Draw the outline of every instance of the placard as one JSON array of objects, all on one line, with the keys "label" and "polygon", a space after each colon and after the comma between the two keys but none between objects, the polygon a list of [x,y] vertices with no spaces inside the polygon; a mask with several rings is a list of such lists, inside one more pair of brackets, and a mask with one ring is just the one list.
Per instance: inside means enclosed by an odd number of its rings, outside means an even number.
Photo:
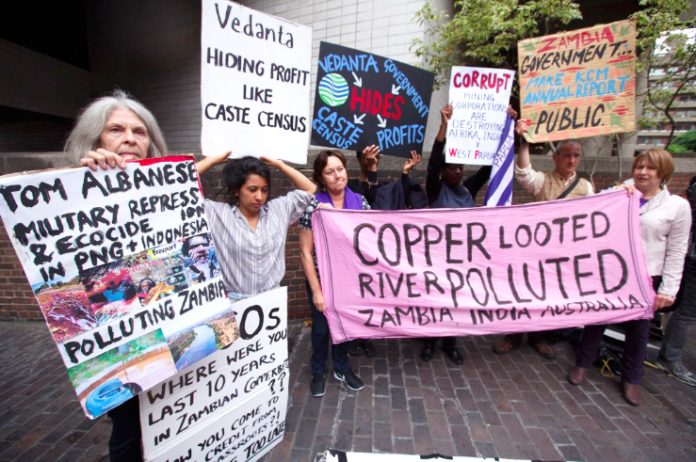
[{"label": "placard", "polygon": [[472,67],[453,67],[451,71],[449,98],[453,107],[452,116],[448,123],[445,153],[446,163],[482,165],[491,165],[496,155],[497,149],[503,134],[514,76],[514,71],[499,69]]},{"label": "placard", "polygon": [[226,295],[215,248],[204,212],[195,164],[189,155],[129,162],[124,170],[92,171],[86,168],[34,172],[0,177],[0,215],[68,371],[68,375],[87,417],[94,418],[213,352],[232,343],[238,334],[236,322]]},{"label": "placard", "polygon": [[409,158],[411,149],[421,153],[429,110],[433,81],[433,74],[410,65],[377,55],[321,41],[317,77],[317,84],[312,125],[312,145],[349,150],[357,150],[373,144],[378,145],[382,153]]},{"label": "placard", "polygon": [[201,67],[202,152],[206,155],[215,155],[231,150],[233,157],[266,155],[300,164],[306,163],[310,126],[311,29],[225,0],[202,0]]},{"label": "placard", "polygon": [[635,22],[626,20],[603,25],[525,40],[518,42],[518,55],[522,118],[532,121],[525,138],[532,142],[551,141],[635,131],[636,52],[635,48],[636,32]]},{"label": "placard", "polygon": [[140,397],[140,413],[145,459],[151,461],[198,460],[233,461],[255,461],[283,439],[288,391],[287,313],[287,289],[283,287],[237,302],[232,306],[239,319],[239,339],[227,349],[219,351],[153,388]]}]

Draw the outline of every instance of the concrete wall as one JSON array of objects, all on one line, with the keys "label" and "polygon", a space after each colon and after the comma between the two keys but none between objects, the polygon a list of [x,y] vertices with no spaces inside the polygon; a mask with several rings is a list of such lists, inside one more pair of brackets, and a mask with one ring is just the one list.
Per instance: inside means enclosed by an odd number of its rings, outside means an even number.
[{"label": "concrete wall", "polygon": [[0,106],[18,109],[62,117],[73,117],[88,98],[90,93],[89,80],[89,73],[86,71],[7,41],[0,38],[0,60],[3,64],[0,68]]},{"label": "concrete wall", "polygon": [[[118,87],[128,91],[143,102],[157,117],[167,139],[171,151],[200,153],[200,3],[181,0],[153,0],[149,1],[123,0],[118,2],[87,2],[88,31],[92,94],[96,96]],[[318,0],[299,2],[288,0],[255,0],[239,2],[248,7],[312,27],[312,62],[316,64],[320,41],[326,41],[371,52],[414,65],[419,65],[416,55],[409,50],[413,40],[424,35],[414,20],[415,13],[424,4],[424,0]],[[439,110],[447,101],[446,89],[442,89],[431,96],[431,111],[425,141],[426,147],[431,144],[439,123]],[[312,73],[311,89],[316,83],[316,66]],[[315,98],[312,91],[309,97],[312,106]],[[443,9],[449,2],[439,0]]]}]

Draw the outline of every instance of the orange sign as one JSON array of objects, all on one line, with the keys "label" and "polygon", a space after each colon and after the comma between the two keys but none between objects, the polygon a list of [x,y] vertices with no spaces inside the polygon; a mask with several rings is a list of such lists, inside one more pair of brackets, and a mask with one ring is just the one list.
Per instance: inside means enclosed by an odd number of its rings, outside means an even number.
[{"label": "orange sign", "polygon": [[636,54],[635,49],[636,27],[633,21],[626,20],[517,42],[518,50],[522,118],[533,121],[525,137],[530,141],[538,142],[594,136],[635,130],[635,120]]}]

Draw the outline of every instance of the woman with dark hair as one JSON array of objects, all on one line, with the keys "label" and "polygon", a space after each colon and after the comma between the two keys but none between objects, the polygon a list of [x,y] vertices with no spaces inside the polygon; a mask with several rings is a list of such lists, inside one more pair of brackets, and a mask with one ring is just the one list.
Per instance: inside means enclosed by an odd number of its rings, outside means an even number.
[{"label": "woman with dark hair", "polygon": [[[666,185],[674,171],[674,164],[670,153],[661,149],[650,149],[639,154],[633,161],[633,186],[621,186],[632,192],[634,188],[642,193],[640,211],[640,231],[648,269],[657,293],[653,309],[659,310],[670,306],[674,303],[681,279],[691,224],[691,214],[688,202],[679,196],[669,194]],[[621,365],[621,388],[624,399],[630,404],[636,406],[640,404],[639,384],[647,351],[647,346],[651,319],[640,319],[623,323],[626,337]],[[586,378],[590,365],[595,361],[606,325],[585,326],[577,353],[575,366],[568,372],[567,379],[572,385],[580,385]]]},{"label": "woman with dark hair", "polygon": [[[205,207],[213,239],[219,258],[223,280],[232,299],[240,299],[269,290],[278,286],[285,272],[285,244],[288,227],[300,218],[312,199],[312,194],[316,189],[315,185],[300,172],[279,160],[264,158],[245,157],[227,161],[223,173],[230,199],[229,204],[205,199]],[[271,188],[271,174],[269,166],[276,168],[288,177],[298,189],[268,201]],[[226,155],[207,157],[196,164],[199,173],[203,173],[213,166],[226,161]]]},{"label": "woman with dark hair", "polygon": [[[312,380],[310,384],[310,393],[317,398],[323,396],[325,391],[326,367],[330,337],[329,327],[325,316],[326,304],[319,280],[314,251],[311,216],[320,204],[338,209],[364,210],[370,208],[367,200],[347,187],[348,179],[345,156],[339,151],[322,151],[316,158],[313,165],[313,179],[321,190],[306,210],[299,222],[301,228],[299,236],[302,266],[307,279],[307,292],[312,315],[312,355],[311,360]],[[364,388],[364,384],[351,368],[348,356],[348,343],[333,344],[331,348],[334,370],[333,375],[338,380],[346,383],[349,389],[358,391]]]}]

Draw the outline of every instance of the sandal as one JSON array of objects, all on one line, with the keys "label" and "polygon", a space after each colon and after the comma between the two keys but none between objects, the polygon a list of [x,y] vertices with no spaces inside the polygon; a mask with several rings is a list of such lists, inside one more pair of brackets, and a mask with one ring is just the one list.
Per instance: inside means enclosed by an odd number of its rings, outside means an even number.
[{"label": "sandal", "polygon": [[521,345],[515,344],[505,339],[504,338],[501,342],[493,347],[493,352],[499,355],[503,355],[511,352],[516,349]]},{"label": "sandal", "polygon": [[543,357],[547,359],[552,360],[556,359],[556,355],[555,350],[551,345],[545,342],[538,342],[540,343],[535,343],[531,345],[535,351]]}]

